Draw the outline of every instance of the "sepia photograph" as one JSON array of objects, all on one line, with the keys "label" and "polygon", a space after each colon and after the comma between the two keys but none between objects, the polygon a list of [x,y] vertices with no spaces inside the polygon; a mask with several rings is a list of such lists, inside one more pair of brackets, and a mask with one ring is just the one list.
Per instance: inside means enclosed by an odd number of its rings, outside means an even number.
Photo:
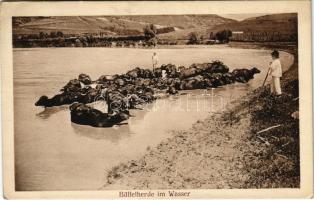
[{"label": "sepia photograph", "polygon": [[[312,48],[305,47],[303,42],[310,44],[309,33],[299,32],[303,25],[310,27],[310,18],[302,17],[298,9],[285,11],[259,10],[247,12],[243,9],[233,12],[170,12],[168,8],[166,13],[149,14],[137,12],[93,14],[41,14],[35,11],[30,15],[18,15],[10,17],[12,68],[12,145],[12,185],[15,192],[115,191],[114,198],[191,198],[195,195],[194,190],[223,189],[302,189],[303,185],[301,179],[303,166],[312,167],[311,154],[311,140],[306,144],[308,152],[301,151],[301,137],[313,138],[312,129],[307,129],[307,133],[302,132],[300,119],[313,119],[300,105],[311,106],[311,98],[302,97],[303,93],[312,94],[307,78],[299,79],[311,71],[311,65],[301,68],[310,58],[304,58],[300,53]],[[306,162],[301,162],[302,153],[310,156]],[[313,173],[308,172],[309,183],[313,183]]]}]

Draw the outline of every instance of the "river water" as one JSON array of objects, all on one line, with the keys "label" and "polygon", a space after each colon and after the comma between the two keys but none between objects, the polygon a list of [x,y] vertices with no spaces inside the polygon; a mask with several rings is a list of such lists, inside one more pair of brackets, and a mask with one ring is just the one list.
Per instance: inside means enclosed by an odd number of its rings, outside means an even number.
[{"label": "river water", "polygon": [[[22,191],[59,190],[96,190],[101,187],[105,180],[106,172],[119,163],[138,158],[143,155],[148,148],[152,148],[166,138],[171,136],[173,130],[185,130],[191,128],[193,123],[206,117],[211,112],[221,111],[230,101],[261,85],[270,61],[270,51],[230,48],[226,46],[211,46],[205,48],[151,49],[105,48],[48,48],[14,49],[14,109],[15,131],[14,135],[15,149],[15,176],[16,190]],[[158,100],[154,104],[145,105],[142,110],[132,110],[131,114],[135,116],[130,118],[127,124],[110,128],[95,128],[71,123],[68,106],[55,107],[46,109],[33,106],[37,99],[42,95],[52,96],[71,79],[75,78],[81,73],[89,74],[94,80],[103,74],[110,74],[123,73],[130,69],[137,67],[151,68],[151,57],[153,52],[157,52],[160,63],[189,66],[193,63],[201,63],[219,59],[229,66],[231,70],[235,68],[248,68],[254,66],[260,69],[262,73],[256,75],[255,79],[246,84],[238,83],[209,91],[201,90],[189,91],[185,94]],[[281,51],[281,59],[284,70],[288,68],[293,62],[293,55]]]}]

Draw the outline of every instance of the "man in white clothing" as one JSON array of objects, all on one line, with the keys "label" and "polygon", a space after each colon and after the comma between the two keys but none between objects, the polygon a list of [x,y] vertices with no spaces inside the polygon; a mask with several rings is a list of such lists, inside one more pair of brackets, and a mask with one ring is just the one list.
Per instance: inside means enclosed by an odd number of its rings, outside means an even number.
[{"label": "man in white clothing", "polygon": [[153,73],[155,69],[158,65],[158,57],[156,53],[157,52],[154,52],[152,57],[153,71]]},{"label": "man in white clothing", "polygon": [[276,50],[274,50],[271,54],[273,60],[270,64],[270,69],[268,73],[270,74],[272,78],[271,83],[271,93],[275,93],[276,95],[280,95],[282,94],[281,90],[280,81],[280,77],[282,77],[282,72],[281,63],[279,57],[279,52]]}]

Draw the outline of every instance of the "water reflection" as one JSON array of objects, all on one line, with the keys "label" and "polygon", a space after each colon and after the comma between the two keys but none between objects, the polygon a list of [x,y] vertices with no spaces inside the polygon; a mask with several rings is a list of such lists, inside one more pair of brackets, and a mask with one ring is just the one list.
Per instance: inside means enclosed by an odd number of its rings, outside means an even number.
[{"label": "water reflection", "polygon": [[71,126],[75,133],[78,135],[92,139],[101,140],[107,140],[113,143],[118,144],[121,139],[123,138],[127,138],[131,136],[131,134],[127,125],[128,124],[117,125],[111,128],[104,128],[100,127],[100,128],[86,126],[84,125],[79,125],[71,122]]},{"label": "water reflection", "polygon": [[38,113],[36,113],[36,116],[44,120],[49,118],[52,115],[57,113],[61,111],[68,110],[69,106],[67,105],[62,106],[48,107],[44,108],[44,110]]}]

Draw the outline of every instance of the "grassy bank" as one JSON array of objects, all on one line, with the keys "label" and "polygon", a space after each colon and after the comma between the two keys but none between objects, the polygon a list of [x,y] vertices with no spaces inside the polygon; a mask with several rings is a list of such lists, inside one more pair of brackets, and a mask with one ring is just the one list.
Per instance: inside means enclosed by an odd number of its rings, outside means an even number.
[{"label": "grassy bank", "polygon": [[272,45],[231,43],[230,46],[245,48],[274,48],[287,51],[295,55],[295,62],[282,78],[282,86],[283,94],[280,98],[269,93],[269,87],[262,87],[248,94],[243,98],[232,103],[232,107],[221,113],[210,115],[205,121],[199,121],[189,130],[177,132],[170,138],[164,141],[155,148],[149,150],[145,156],[138,160],[125,163],[115,167],[109,172],[103,189],[163,189],[170,188],[174,189],[211,188],[271,188],[300,187],[299,152],[299,120],[290,116],[299,109],[298,96],[298,60],[295,46],[287,48]]},{"label": "grassy bank", "polygon": [[[256,146],[258,152],[250,152],[253,161],[243,161],[246,163],[245,170],[252,175],[245,187],[255,187],[259,188],[270,187],[300,187],[299,138],[299,121],[298,116],[291,117],[293,113],[299,110],[298,57],[296,45],[274,44],[269,44],[254,44],[250,47],[258,47],[281,50],[293,54],[295,59],[293,65],[285,72],[281,82],[282,83],[283,95],[279,97],[270,94],[269,88],[264,87],[258,89],[248,96],[248,100],[242,103],[242,106],[246,108],[251,118],[250,135],[249,140],[260,143],[265,146],[261,148]],[[277,127],[258,134],[259,131],[274,126],[279,126]],[[231,119],[237,119],[237,113],[231,111]]]}]

